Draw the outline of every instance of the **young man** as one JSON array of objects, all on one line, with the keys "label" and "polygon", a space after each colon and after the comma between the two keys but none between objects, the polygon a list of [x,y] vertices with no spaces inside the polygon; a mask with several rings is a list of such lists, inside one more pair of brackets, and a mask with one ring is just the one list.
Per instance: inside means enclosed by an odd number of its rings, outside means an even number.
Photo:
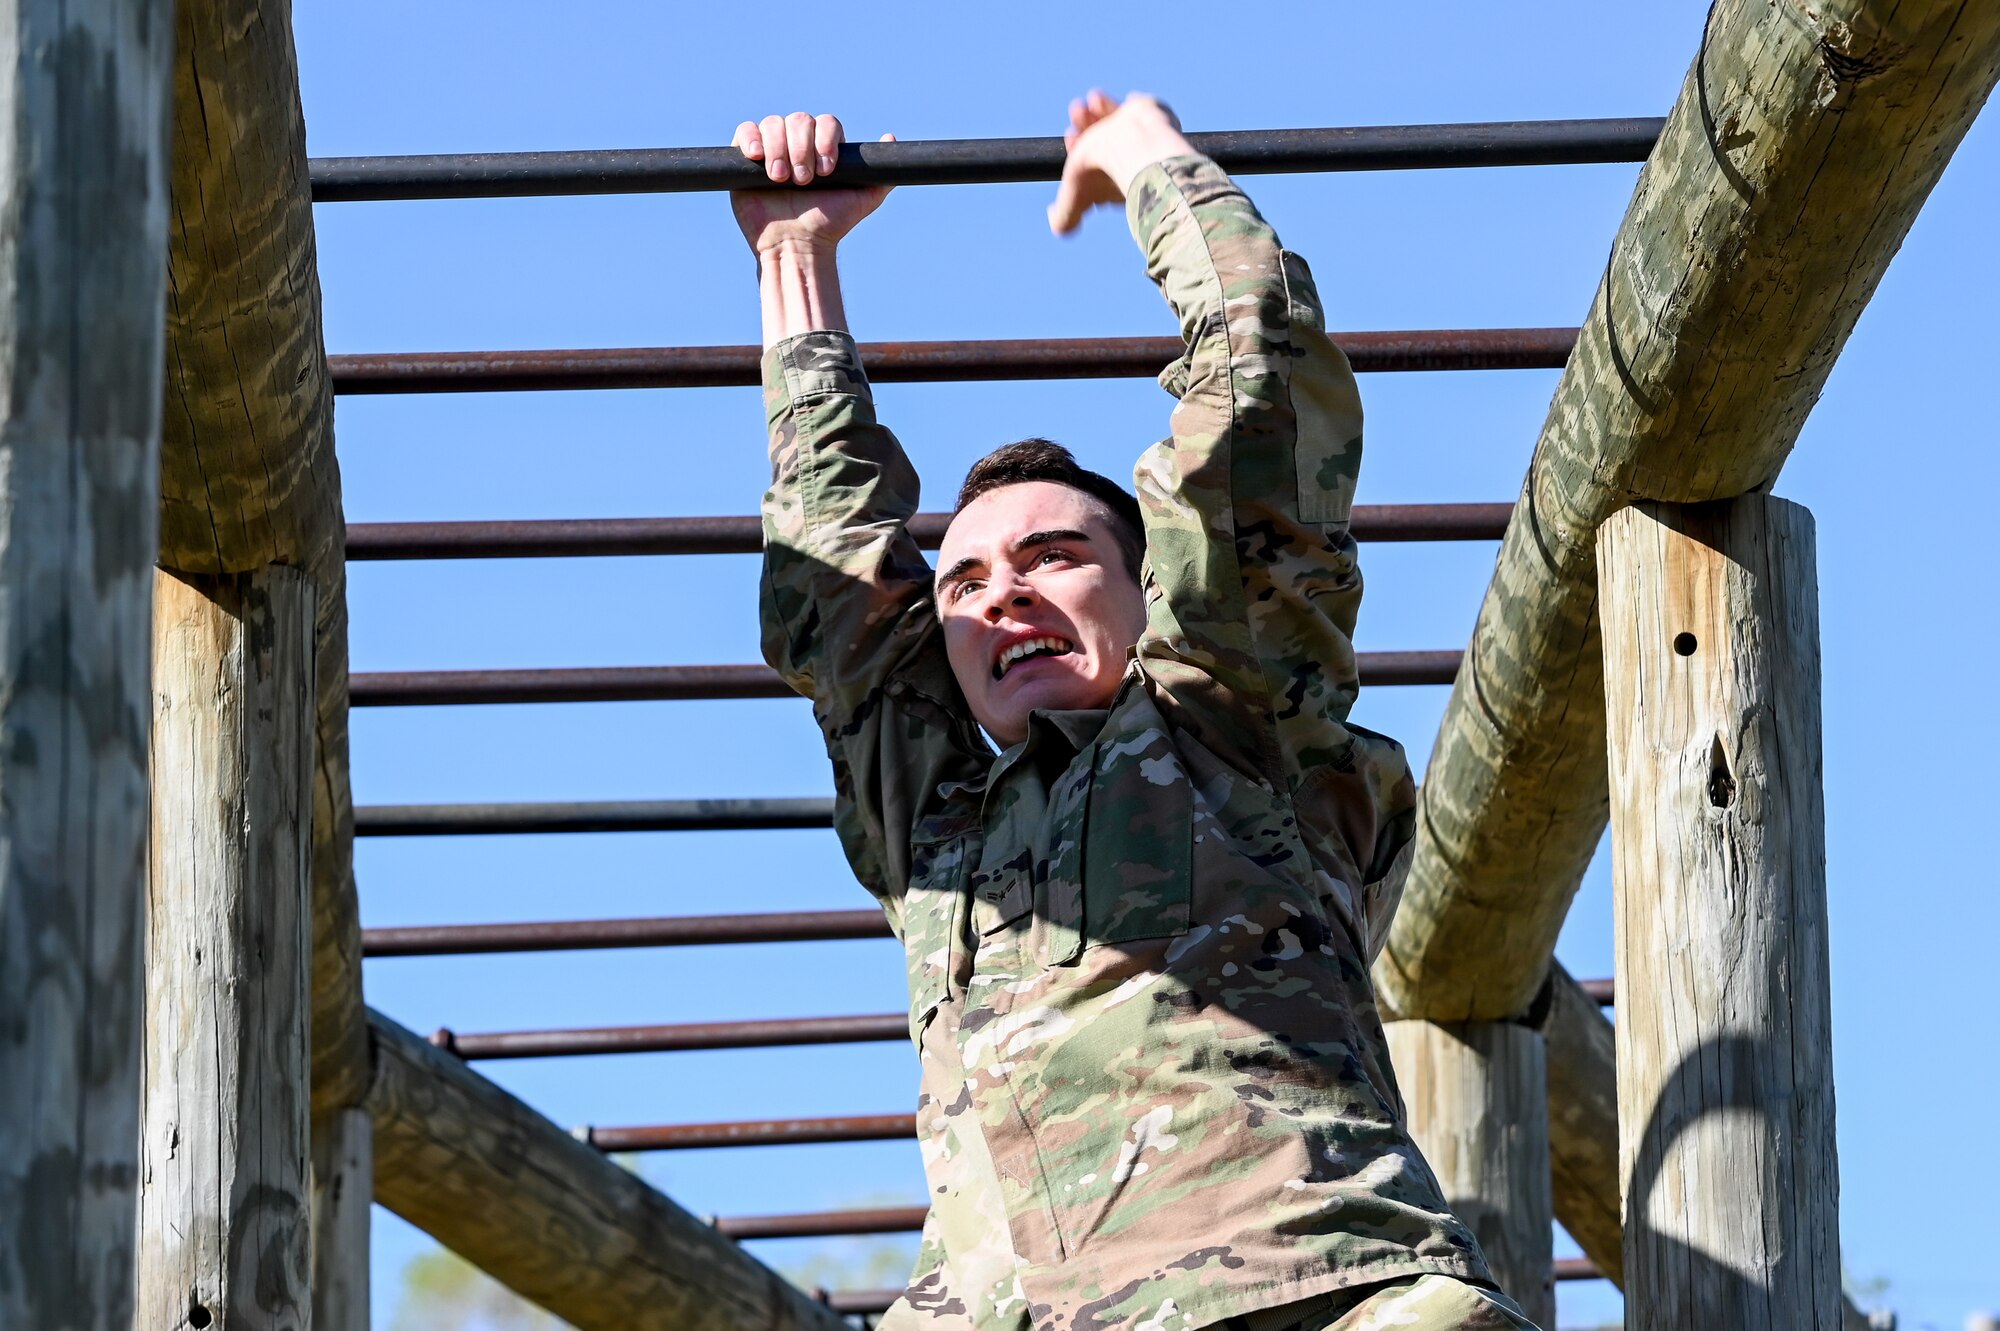
[{"label": "young man", "polygon": [[[1398,745],[1344,721],[1357,689],[1351,634],[1362,587],[1347,519],[1360,457],[1361,412],[1350,369],[1325,334],[1313,280],[1226,176],[1192,149],[1159,102],[1093,95],[1072,107],[1067,166],[1049,220],[1063,234],[1093,205],[1122,200],[1149,271],[1180,319],[1187,354],[1161,377],[1178,399],[1170,435],[1137,464],[1138,502],[1042,440],[1004,447],[973,468],[932,574],[904,526],[919,504],[916,474],[874,410],[841,307],[834,250],[885,192],[773,189],[735,195],[736,214],[759,259],[774,481],[765,501],[764,641],[767,658],[814,706],[834,765],[838,829],[853,867],[904,941],[923,1087],[917,1118],[932,1202],[916,1273],[884,1328],[1189,1331],[1225,1321],[1242,1331],[1529,1326],[1501,1295],[1407,1134],[1366,970],[1398,896],[1412,833],[1413,785]],[[832,172],[842,135],[837,120],[800,114],[741,125],[735,143],[780,187]]]}]

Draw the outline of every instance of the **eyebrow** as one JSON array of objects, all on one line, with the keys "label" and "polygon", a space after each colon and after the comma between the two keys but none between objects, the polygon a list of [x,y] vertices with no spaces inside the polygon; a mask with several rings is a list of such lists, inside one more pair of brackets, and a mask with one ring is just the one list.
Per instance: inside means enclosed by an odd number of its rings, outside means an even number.
[{"label": "eyebrow", "polygon": [[[1091,543],[1089,534],[1079,529],[1043,529],[1029,534],[1014,541],[1009,550],[1009,554],[1017,554],[1028,549],[1061,541]],[[936,579],[936,587],[940,590],[961,579],[974,570],[985,566],[986,561],[976,557],[968,557],[957,561]]]}]

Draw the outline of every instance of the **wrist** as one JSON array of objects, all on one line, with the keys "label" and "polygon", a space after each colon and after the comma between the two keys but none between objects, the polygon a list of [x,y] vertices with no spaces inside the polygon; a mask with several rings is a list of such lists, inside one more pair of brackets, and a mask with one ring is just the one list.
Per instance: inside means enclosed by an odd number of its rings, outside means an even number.
[{"label": "wrist", "polygon": [[773,228],[771,233],[759,237],[752,247],[760,263],[788,263],[809,264],[821,262],[835,258],[839,241],[835,238],[809,235]]}]

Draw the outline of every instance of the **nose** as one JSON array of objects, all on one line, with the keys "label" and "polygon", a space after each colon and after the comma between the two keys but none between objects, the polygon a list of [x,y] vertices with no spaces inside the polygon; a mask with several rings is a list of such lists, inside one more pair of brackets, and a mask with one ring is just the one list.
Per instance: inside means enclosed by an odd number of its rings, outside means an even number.
[{"label": "nose", "polygon": [[990,578],[982,613],[989,623],[996,623],[1007,615],[1009,610],[1029,607],[1035,603],[1037,596],[1031,584],[1012,569],[1004,567]]}]

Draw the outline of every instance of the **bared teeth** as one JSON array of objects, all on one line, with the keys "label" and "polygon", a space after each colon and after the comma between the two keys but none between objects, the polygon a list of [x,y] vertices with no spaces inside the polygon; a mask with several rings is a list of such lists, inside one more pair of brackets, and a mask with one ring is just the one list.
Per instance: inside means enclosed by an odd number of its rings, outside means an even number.
[{"label": "bared teeth", "polygon": [[994,665],[994,679],[1000,679],[1014,663],[1031,656],[1044,654],[1055,655],[1067,654],[1075,649],[1068,640],[1052,635],[1045,635],[1016,642],[1001,652]]}]

